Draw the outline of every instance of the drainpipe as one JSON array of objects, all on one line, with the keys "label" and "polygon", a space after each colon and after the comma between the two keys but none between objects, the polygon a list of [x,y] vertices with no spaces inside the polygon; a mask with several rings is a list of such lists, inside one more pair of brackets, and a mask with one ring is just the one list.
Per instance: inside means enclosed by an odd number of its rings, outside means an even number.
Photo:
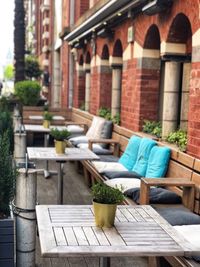
[{"label": "drainpipe", "polygon": [[[74,88],[73,79],[74,62],[73,54],[69,51],[69,84],[68,107],[71,108],[72,108],[73,104],[73,86]],[[70,28],[73,24],[74,26],[74,14],[75,4],[74,0],[70,0]]]}]

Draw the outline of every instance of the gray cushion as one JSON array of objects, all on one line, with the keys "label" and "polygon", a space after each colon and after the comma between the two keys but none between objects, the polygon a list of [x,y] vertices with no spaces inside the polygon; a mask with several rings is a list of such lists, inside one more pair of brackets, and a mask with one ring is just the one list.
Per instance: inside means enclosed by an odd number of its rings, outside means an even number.
[{"label": "gray cushion", "polygon": [[[182,203],[181,197],[179,196],[175,193],[166,189],[158,187],[159,188],[150,188],[149,197],[150,204],[178,204]],[[124,192],[125,195],[131,198],[135,202],[138,204],[139,204],[140,198],[140,188],[132,188]]]},{"label": "gray cushion", "polygon": [[113,152],[108,149],[100,148],[102,149],[98,148],[93,148],[93,152],[98,155],[111,155],[112,153]]},{"label": "gray cushion", "polygon": [[73,144],[72,145],[76,147],[80,144],[84,143],[88,143],[88,141],[84,139],[80,139],[78,140],[71,140],[69,141]]},{"label": "gray cushion", "polygon": [[193,213],[188,210],[184,210],[179,208],[156,208],[157,212],[164,218],[173,226],[178,225],[187,225],[200,224],[200,216]]},{"label": "gray cushion", "polygon": [[115,156],[111,155],[99,155],[100,159],[99,160],[103,162],[118,162],[119,158]]},{"label": "gray cushion", "polygon": [[[109,120],[105,121],[105,122],[102,129],[100,136],[101,139],[110,139],[112,137],[113,123],[112,121],[107,121]],[[109,146],[109,144],[102,144],[104,143],[100,144],[103,148],[108,148]]]},{"label": "gray cushion", "polygon": [[113,172],[109,171],[107,171],[103,173],[108,179],[123,178],[136,178],[140,179],[141,177],[140,175],[135,172],[131,171],[117,171]]}]

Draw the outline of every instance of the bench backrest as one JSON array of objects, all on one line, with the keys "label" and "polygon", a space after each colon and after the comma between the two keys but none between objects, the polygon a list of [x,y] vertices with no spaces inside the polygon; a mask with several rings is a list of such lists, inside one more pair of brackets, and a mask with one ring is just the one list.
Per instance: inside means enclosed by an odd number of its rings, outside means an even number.
[{"label": "bench backrest", "polygon": [[[167,146],[171,148],[171,156],[166,178],[172,179],[175,178],[186,178],[190,180],[195,182],[196,193],[195,194],[194,212],[200,215],[200,160],[180,151],[174,146],[164,142],[158,142],[158,145],[163,146]],[[121,127],[117,125],[114,125],[112,137],[113,139],[118,141],[120,145],[120,153],[123,153],[128,143],[129,138],[133,135],[136,135],[142,137],[146,137],[151,138],[150,135],[139,132],[134,132],[128,129]],[[93,116],[83,111],[76,109],[72,109],[72,121],[85,123],[90,126]],[[176,187],[171,189],[181,195],[182,193],[182,187]],[[151,137],[154,138],[156,137]]]}]

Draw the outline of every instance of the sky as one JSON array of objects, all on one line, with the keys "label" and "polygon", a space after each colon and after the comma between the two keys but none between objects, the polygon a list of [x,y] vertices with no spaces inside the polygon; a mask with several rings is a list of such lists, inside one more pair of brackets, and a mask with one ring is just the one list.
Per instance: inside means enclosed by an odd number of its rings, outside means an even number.
[{"label": "sky", "polygon": [[1,36],[0,41],[0,66],[2,66],[6,64],[6,59],[9,52],[9,49],[13,55],[14,39],[14,24],[13,26],[14,20],[14,0],[7,0],[5,1],[0,1],[0,32]]}]

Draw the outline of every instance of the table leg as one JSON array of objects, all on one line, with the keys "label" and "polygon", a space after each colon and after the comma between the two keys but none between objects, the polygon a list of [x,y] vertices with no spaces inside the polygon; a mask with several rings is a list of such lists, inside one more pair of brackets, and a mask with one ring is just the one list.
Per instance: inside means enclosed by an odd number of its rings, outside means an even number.
[{"label": "table leg", "polygon": [[102,267],[110,267],[110,257],[100,257],[100,262],[99,266]]},{"label": "table leg", "polygon": [[58,161],[59,165],[58,178],[58,183],[57,198],[57,204],[63,204],[63,182],[64,170],[63,172],[64,168],[64,163],[66,162],[62,161]]},{"label": "table leg", "polygon": [[[47,160],[46,159],[44,172],[44,176],[47,180],[48,177],[49,179],[51,175],[54,175],[58,173],[55,171],[49,171],[49,161]],[[45,134],[44,137],[44,147],[48,147],[49,143],[49,139],[50,135],[49,134]]]}]

